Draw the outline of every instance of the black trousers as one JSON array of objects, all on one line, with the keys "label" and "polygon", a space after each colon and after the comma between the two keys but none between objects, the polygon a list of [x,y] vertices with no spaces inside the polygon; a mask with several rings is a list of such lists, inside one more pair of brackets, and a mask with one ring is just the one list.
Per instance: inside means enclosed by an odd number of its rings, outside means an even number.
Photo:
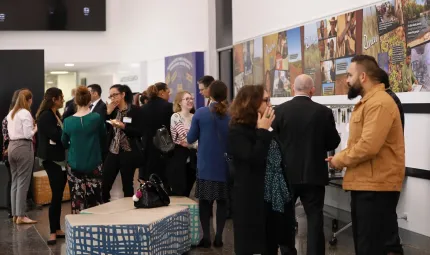
[{"label": "black trousers", "polygon": [[356,255],[385,255],[390,253],[399,254],[403,254],[403,250],[401,245],[399,236],[396,209],[400,194],[400,192],[390,192],[356,191],[351,191],[351,210],[353,235]]},{"label": "black trousers", "polygon": [[[203,240],[211,241],[210,230],[210,216],[213,209],[213,201],[199,199],[199,211],[203,232]],[[227,206],[225,200],[217,200],[216,223],[216,237],[222,238],[224,228],[227,217]]]},{"label": "black trousers", "polygon": [[[168,173],[167,175],[168,183],[171,189],[171,194],[169,195],[176,196],[182,196],[189,197],[192,189],[196,180],[196,171],[193,167],[192,169],[190,162],[189,164],[188,162],[184,168],[185,171],[173,173]],[[178,170],[183,168],[177,168],[173,170]]]},{"label": "black trousers", "polygon": [[47,173],[52,193],[52,197],[49,212],[50,232],[51,234],[56,233],[57,230],[61,230],[61,226],[60,222],[62,201],[63,195],[67,180],[67,172],[62,170],[61,166],[51,161],[43,161],[43,165]]},{"label": "black trousers", "polygon": [[325,254],[325,247],[324,224],[324,217],[323,212],[325,192],[325,186],[313,185],[302,184],[298,185],[294,185],[292,186],[294,197],[294,204],[299,197],[304,207],[307,219],[307,255],[318,255]]},{"label": "black trousers", "polygon": [[136,159],[133,152],[126,152],[122,151],[118,154],[114,154],[109,152],[106,158],[103,166],[102,189],[103,202],[108,203],[110,200],[110,192],[117,176],[120,171],[121,177],[123,188],[124,197],[132,197],[134,193],[133,180],[136,168]]},{"label": "black trousers", "polygon": [[284,209],[284,213],[277,212],[272,210],[272,205],[268,203],[265,203],[266,217],[266,233],[267,255],[278,255],[278,249],[281,248],[281,254],[286,255],[297,255],[297,251],[295,248],[295,219],[294,206],[293,201],[285,205]]}]

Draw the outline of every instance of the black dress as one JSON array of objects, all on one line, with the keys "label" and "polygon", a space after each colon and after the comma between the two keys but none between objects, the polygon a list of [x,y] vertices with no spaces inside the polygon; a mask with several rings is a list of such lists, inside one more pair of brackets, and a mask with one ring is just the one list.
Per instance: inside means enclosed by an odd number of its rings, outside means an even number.
[{"label": "black dress", "polygon": [[[268,153],[273,136],[271,132],[262,129],[258,129],[248,125],[238,124],[230,127],[228,142],[228,154],[233,158],[234,174],[234,182],[232,198],[232,205],[234,233],[235,254],[272,254],[268,249],[272,244],[272,239],[280,237],[285,237],[286,241],[285,245],[289,244],[294,247],[294,213],[292,203],[286,203],[284,209],[285,215],[273,211],[270,203],[265,202],[265,183],[267,160]],[[293,252],[286,254],[296,254]],[[277,247],[275,253],[277,253]]]}]

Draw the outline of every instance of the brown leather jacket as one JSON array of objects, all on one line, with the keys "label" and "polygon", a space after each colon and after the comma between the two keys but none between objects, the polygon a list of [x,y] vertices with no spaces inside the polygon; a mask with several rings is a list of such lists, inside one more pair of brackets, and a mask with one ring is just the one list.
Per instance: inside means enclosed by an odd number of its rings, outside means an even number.
[{"label": "brown leather jacket", "polygon": [[336,155],[334,159],[340,167],[347,167],[346,173],[344,177],[343,186],[344,190],[367,191],[400,191],[401,189],[405,174],[405,149],[402,125],[398,108],[396,104],[390,96],[385,91],[384,84],[379,84],[366,94],[356,105],[351,117],[349,131],[348,148]]}]

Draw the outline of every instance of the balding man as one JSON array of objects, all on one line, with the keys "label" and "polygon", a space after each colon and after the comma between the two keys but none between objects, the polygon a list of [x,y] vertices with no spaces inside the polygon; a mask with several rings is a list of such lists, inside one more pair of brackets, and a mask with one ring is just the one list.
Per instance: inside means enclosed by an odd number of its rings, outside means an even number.
[{"label": "balding man", "polygon": [[323,229],[323,211],[325,192],[325,187],[328,183],[328,166],[325,160],[327,156],[327,152],[336,149],[340,142],[340,137],[337,131],[332,111],[326,107],[312,101],[311,98],[315,91],[314,83],[311,77],[307,75],[301,75],[296,78],[294,85],[295,97],[291,100],[282,104],[275,108],[276,119],[273,128],[278,135],[282,144],[286,162],[288,178],[296,200],[299,196],[306,212],[308,224],[307,235],[307,255],[318,255],[325,254],[325,241]]}]

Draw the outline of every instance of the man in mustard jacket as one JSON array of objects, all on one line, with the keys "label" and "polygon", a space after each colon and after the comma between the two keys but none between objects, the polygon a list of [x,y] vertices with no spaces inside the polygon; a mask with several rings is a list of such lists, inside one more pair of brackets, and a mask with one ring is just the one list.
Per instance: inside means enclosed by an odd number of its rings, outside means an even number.
[{"label": "man in mustard jacket", "polygon": [[360,55],[353,58],[347,73],[347,82],[349,87],[348,98],[353,99],[360,95],[362,99],[356,104],[350,120],[348,145],[346,149],[334,156],[327,159],[332,167],[336,169],[347,168],[344,178],[343,189],[351,191],[351,211],[356,255],[391,254],[403,254],[399,236],[396,209],[405,173],[405,150],[404,139],[400,114],[395,102],[385,90],[384,85],[380,82],[382,74],[374,58],[369,56]]}]

